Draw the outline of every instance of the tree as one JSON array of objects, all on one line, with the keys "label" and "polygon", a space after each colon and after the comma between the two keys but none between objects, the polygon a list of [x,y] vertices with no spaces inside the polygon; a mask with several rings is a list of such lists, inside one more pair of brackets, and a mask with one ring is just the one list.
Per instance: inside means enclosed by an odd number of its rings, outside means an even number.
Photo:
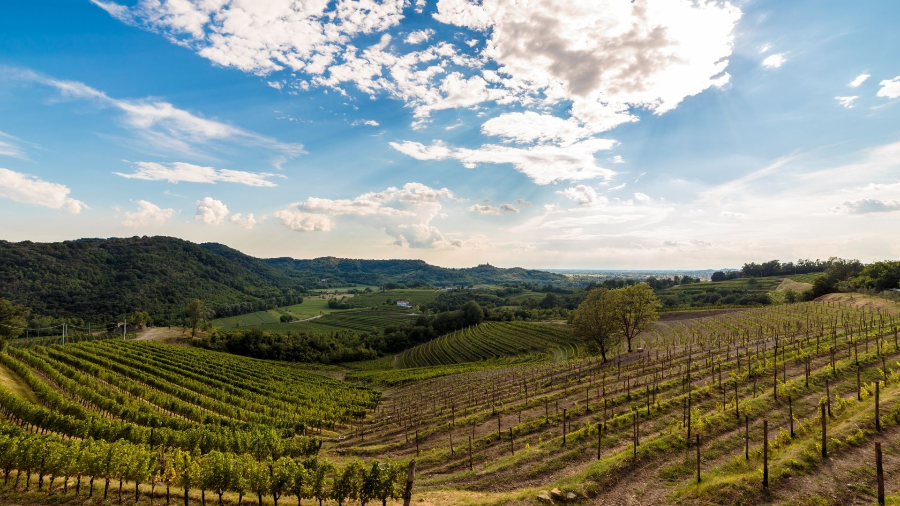
[{"label": "tree", "polygon": [[201,479],[201,469],[199,463],[199,455],[193,455],[189,452],[178,449],[176,449],[174,459],[178,477],[178,484],[184,489],[184,505],[188,506],[189,502],[189,490],[199,484]]},{"label": "tree", "polygon": [[218,451],[212,451],[203,458],[201,466],[201,476],[202,488],[212,490],[218,497],[219,506],[223,504],[222,497],[225,491],[229,489],[231,484],[233,471],[232,461],[230,457]]},{"label": "tree", "polygon": [[187,305],[185,309],[185,313],[191,325],[192,330],[191,337],[195,337],[197,329],[200,325],[207,317],[207,311],[202,302],[198,299],[192,299]]},{"label": "tree", "polygon": [[258,500],[258,504],[262,506],[262,498],[264,494],[267,495],[271,486],[271,478],[272,478],[269,466],[270,462],[258,462],[253,464],[249,469],[249,473],[248,477],[250,489],[257,494]]},{"label": "tree", "polygon": [[327,485],[327,479],[328,473],[334,469],[332,464],[322,459],[314,458],[306,462],[305,467],[310,470],[310,495],[318,501],[320,506],[322,505],[323,501],[331,495]]},{"label": "tree", "polygon": [[607,353],[621,338],[619,317],[617,310],[617,298],[613,291],[600,287],[590,291],[585,301],[580,304],[573,313],[572,322],[576,334],[591,345],[595,346],[600,351],[603,361],[607,362]]},{"label": "tree", "polygon": [[789,303],[793,303],[797,301],[798,297],[798,293],[794,290],[792,289],[788,289],[784,291],[784,300]]},{"label": "tree", "polygon": [[651,325],[659,319],[658,311],[661,305],[651,287],[645,283],[638,283],[613,291],[616,302],[615,306],[621,332],[627,343],[628,353],[632,352],[632,343],[634,338],[642,332],[650,329]]},{"label": "tree", "polygon": [[482,323],[484,319],[484,312],[478,302],[472,300],[465,303],[460,309],[463,313],[465,319],[466,325],[474,325]]},{"label": "tree", "polygon": [[293,481],[297,472],[297,465],[291,457],[282,457],[270,465],[271,478],[270,487],[270,492],[273,498],[274,505],[278,506],[278,501],[283,494],[292,490],[293,485]]},{"label": "tree", "polygon": [[297,497],[298,505],[302,504],[302,499],[311,496],[310,473],[303,464],[296,461],[293,469],[294,473],[291,485],[290,492]]},{"label": "tree", "polygon": [[333,483],[331,492],[331,496],[338,504],[338,506],[342,506],[346,499],[356,500],[359,496],[362,480],[365,470],[361,463],[357,461],[352,461],[345,466],[343,470]]},{"label": "tree", "polygon": [[5,299],[0,299],[0,350],[4,349],[7,341],[18,337],[24,330],[27,324],[27,320],[30,310],[23,306],[17,305]]}]

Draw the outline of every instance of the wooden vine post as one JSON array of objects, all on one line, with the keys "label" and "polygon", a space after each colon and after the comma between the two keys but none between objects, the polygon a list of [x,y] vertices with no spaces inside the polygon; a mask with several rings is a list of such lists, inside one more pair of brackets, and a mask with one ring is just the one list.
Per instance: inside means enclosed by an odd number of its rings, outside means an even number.
[{"label": "wooden vine post", "polygon": [[412,495],[412,490],[414,482],[416,460],[412,459],[409,464],[408,471],[407,479],[403,496],[404,503],[403,501],[404,506],[410,506]]},{"label": "wooden vine post", "polygon": [[566,443],[566,425],[567,413],[567,409],[563,408],[562,428],[563,444],[565,447]]},{"label": "wooden vine post", "polygon": [[763,445],[763,487],[767,489],[769,484],[768,479],[768,420],[763,420],[763,430],[764,434]]},{"label": "wooden vine post", "polygon": [[875,420],[876,430],[881,431],[880,412],[880,382],[876,381],[875,384]]},{"label": "wooden vine post", "polygon": [[788,398],[789,410],[790,432],[790,437],[792,440],[795,436],[794,427],[794,421],[792,407],[792,398],[789,394]]},{"label": "wooden vine post", "polygon": [[827,458],[827,429],[826,408],[823,403],[821,406],[821,443],[822,449],[821,448],[822,459]]},{"label": "wooden vine post", "polygon": [[882,451],[880,442],[876,442],[875,445],[876,469],[877,479],[877,485],[878,505],[884,506],[885,502],[884,481],[884,477],[882,461]]}]

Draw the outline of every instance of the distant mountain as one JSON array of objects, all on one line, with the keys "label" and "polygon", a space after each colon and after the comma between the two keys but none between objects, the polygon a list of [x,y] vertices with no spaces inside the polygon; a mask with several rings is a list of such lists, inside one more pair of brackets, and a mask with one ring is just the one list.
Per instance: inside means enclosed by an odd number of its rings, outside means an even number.
[{"label": "distant mountain", "polygon": [[97,322],[113,320],[136,310],[149,311],[155,318],[164,319],[167,315],[180,316],[186,301],[198,297],[223,316],[296,303],[305,290],[349,284],[425,283],[439,286],[482,283],[561,283],[566,277],[541,271],[499,268],[487,265],[463,269],[450,269],[433,266],[418,260],[357,260],[328,257],[306,260],[286,258],[259,259],[217,243],[198,244],[170,237],[134,237],[128,238],[94,239],[47,243],[0,241],[0,296],[30,307],[38,314],[81,318]]}]

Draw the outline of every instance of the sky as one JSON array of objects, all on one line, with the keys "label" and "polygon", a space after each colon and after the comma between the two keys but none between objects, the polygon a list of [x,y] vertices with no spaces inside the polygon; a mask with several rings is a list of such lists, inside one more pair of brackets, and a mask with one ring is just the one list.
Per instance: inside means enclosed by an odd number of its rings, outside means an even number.
[{"label": "sky", "polygon": [[443,266],[499,265],[537,268],[686,269],[738,267],[745,262],[838,256],[868,261],[900,257],[900,106],[900,3],[895,1],[509,0],[45,0],[0,3],[0,240],[60,241],[85,237],[176,236],[196,242],[219,242],[258,257],[418,258]]}]

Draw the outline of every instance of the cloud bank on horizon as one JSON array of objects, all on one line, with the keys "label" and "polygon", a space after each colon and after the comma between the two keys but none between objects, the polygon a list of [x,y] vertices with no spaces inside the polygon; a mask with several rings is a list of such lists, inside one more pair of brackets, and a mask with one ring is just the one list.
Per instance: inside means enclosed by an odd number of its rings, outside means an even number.
[{"label": "cloud bank on horizon", "polygon": [[[16,113],[0,123],[0,158],[10,169],[0,169],[0,205],[29,212],[30,230],[48,238],[72,238],[65,233],[164,233],[225,242],[259,255],[388,257],[415,256],[454,266],[483,261],[534,266],[713,266],[766,257],[841,255],[874,258],[900,254],[900,241],[877,239],[878,228],[900,217],[895,104],[900,95],[900,58],[874,57],[871,47],[897,40],[891,29],[865,26],[875,40],[814,40],[796,31],[779,4],[681,0],[542,0],[523,8],[514,0],[321,0],[308,2],[229,0],[88,0],[82,8],[92,30],[150,44],[149,50],[112,55],[73,43],[66,50],[96,62],[95,72],[34,64],[26,49],[4,60],[1,102],[18,100],[63,124],[49,132],[16,127]],[[88,178],[72,177],[60,157],[45,152],[74,128],[84,140],[81,146],[66,146],[66,156],[91,159],[76,166]],[[814,27],[872,22],[833,10],[808,17]],[[109,78],[117,60],[159,79]],[[68,226],[56,228],[39,208],[67,211]],[[23,7],[19,17],[36,28],[40,13]],[[833,68],[821,69],[818,52],[830,52]]]}]

